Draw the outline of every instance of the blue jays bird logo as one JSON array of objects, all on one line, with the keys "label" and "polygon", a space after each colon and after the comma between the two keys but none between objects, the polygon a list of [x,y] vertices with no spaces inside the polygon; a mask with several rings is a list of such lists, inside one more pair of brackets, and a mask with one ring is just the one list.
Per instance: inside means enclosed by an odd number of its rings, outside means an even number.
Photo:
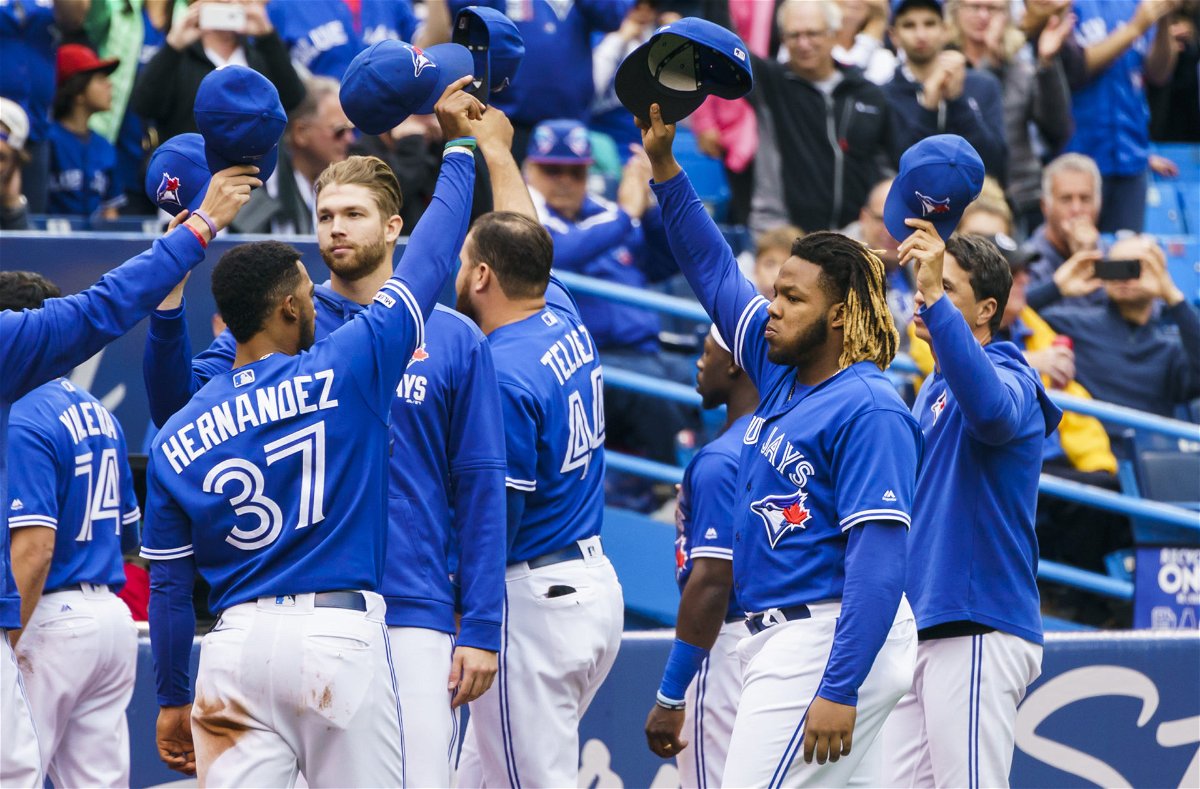
[{"label": "blue jays bird logo", "polygon": [[411,366],[415,362],[423,362],[430,358],[430,355],[425,348],[424,344],[415,349],[412,356],[409,361],[407,366]]},{"label": "blue jays bird logo", "polygon": [[750,508],[763,520],[772,549],[774,549],[781,538],[790,531],[804,529],[813,515],[806,505],[808,493],[798,488],[795,493],[771,495],[752,503]]},{"label": "blue jays bird logo", "polygon": [[947,392],[942,392],[940,396],[935,401],[931,406],[930,409],[933,414],[933,424],[936,424],[940,416],[946,407],[947,399]]},{"label": "blue jays bird logo", "polygon": [[951,201],[948,197],[940,200],[924,195],[918,191],[915,191],[916,197],[920,200],[922,208],[922,216],[927,217],[933,215],[940,215],[949,213],[951,209]]},{"label": "blue jays bird logo", "polygon": [[414,77],[419,77],[426,68],[434,67],[434,63],[423,52],[420,48],[411,45],[410,49],[412,56],[414,67]]},{"label": "blue jays bird logo", "polygon": [[171,176],[170,174],[164,171],[156,195],[156,202],[160,204],[169,203],[180,205],[179,191],[181,187],[181,182],[180,178]]}]

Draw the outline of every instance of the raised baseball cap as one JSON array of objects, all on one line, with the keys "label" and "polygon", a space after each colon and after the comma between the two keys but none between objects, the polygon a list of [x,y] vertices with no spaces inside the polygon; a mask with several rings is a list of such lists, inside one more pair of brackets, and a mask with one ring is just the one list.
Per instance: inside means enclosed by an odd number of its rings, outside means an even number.
[{"label": "raised baseball cap", "polygon": [[464,46],[452,43],[435,45],[423,50],[410,44],[389,38],[366,48],[352,60],[341,82],[340,99],[343,110],[351,121],[366,134],[381,134],[395,127],[411,115],[431,113],[436,103],[448,86],[457,80],[472,73],[475,64],[472,55]]},{"label": "raised baseball cap", "polygon": [[[185,133],[171,138],[157,148],[148,161],[144,187],[147,197],[160,208],[174,215],[185,209],[193,211],[200,207],[212,176],[207,164],[204,138],[199,133]],[[277,165],[278,151],[277,146],[260,160],[258,177],[265,182]]]},{"label": "raised baseball cap", "polygon": [[0,129],[0,140],[6,141],[13,149],[22,150],[28,138],[29,128],[28,116],[24,109],[16,101],[0,96],[0,124],[6,127],[7,131]]},{"label": "raised baseball cap", "polygon": [[943,3],[939,0],[891,0],[891,14],[890,18],[893,23],[899,15],[904,12],[914,8],[926,8],[932,10],[940,16],[944,13]]},{"label": "raised baseball cap", "polygon": [[912,217],[931,221],[942,239],[947,239],[954,232],[966,207],[980,195],[985,174],[984,166],[976,150],[962,136],[945,134],[927,137],[910,147],[901,157],[899,170],[886,198],[883,214],[884,225],[893,238],[901,241],[911,235],[913,229],[904,223]]},{"label": "raised baseball cap", "polygon": [[622,104],[636,116],[647,120],[651,103],[659,103],[664,123],[674,123],[690,115],[712,94],[727,99],[737,99],[753,89],[753,76],[747,47],[737,35],[714,23],[698,18],[685,18],[659,28],[648,41],[629,54],[618,68],[615,80],[616,93]]},{"label": "raised baseball cap", "polygon": [[513,21],[500,11],[489,7],[469,6],[459,11],[455,20],[451,42],[463,46],[472,54],[475,83],[472,93],[486,104],[490,95],[501,91],[510,85],[525,54],[525,48],[523,38]]},{"label": "raised baseball cap", "polygon": [[230,65],[212,71],[201,82],[194,102],[194,116],[197,127],[205,142],[205,156],[209,171],[214,173],[234,165],[256,165],[264,172],[263,158],[276,149],[287,124],[287,116],[275,87],[265,76],[248,67]]},{"label": "raised baseball cap", "polygon": [[556,119],[542,122],[536,126],[530,137],[525,160],[540,164],[590,165],[593,161],[592,150],[587,128],[583,123],[572,119]]},{"label": "raised baseball cap", "polygon": [[79,44],[64,44],[58,48],[56,59],[56,83],[59,87],[67,80],[78,74],[98,72],[111,75],[120,65],[120,58],[100,59],[90,47]]}]

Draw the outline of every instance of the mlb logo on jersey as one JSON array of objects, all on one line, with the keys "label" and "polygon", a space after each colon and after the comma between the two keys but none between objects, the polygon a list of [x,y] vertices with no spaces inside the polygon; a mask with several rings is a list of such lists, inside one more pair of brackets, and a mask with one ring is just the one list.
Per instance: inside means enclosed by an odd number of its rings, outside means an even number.
[{"label": "mlb logo on jersey", "polygon": [[936,199],[915,191],[915,194],[920,202],[922,210],[922,216],[925,217],[950,213],[951,208],[951,200],[949,197],[942,199]]},{"label": "mlb logo on jersey", "polygon": [[233,377],[233,384],[235,388],[239,388],[254,383],[255,379],[254,369],[247,369],[236,372]]},{"label": "mlb logo on jersey", "polygon": [[388,308],[392,308],[396,303],[394,298],[390,295],[382,291],[378,291],[375,295],[373,300]]},{"label": "mlb logo on jersey", "polygon": [[771,495],[752,503],[751,508],[762,520],[766,528],[771,547],[775,548],[782,537],[790,531],[804,529],[812,514],[805,504],[809,494],[801,489],[797,489],[796,493]]},{"label": "mlb logo on jersey", "polygon": [[157,190],[157,198],[156,202],[160,205],[164,203],[170,203],[182,209],[182,205],[179,197],[179,191],[181,187],[181,182],[180,178],[172,176],[164,170],[163,175]]}]

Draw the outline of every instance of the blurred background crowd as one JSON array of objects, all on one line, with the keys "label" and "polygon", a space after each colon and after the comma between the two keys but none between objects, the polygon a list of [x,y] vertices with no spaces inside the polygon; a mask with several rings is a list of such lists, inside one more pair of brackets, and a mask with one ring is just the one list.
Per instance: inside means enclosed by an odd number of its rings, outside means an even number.
[{"label": "blurred background crowd", "polygon": [[[515,126],[514,148],[555,246],[555,267],[624,285],[687,294],[665,243],[637,130],[613,90],[617,65],[660,26],[683,16],[702,16],[736,31],[751,51],[756,85],[751,96],[733,102],[713,97],[679,129],[680,159],[763,294],[772,297],[774,275],[800,234],[839,229],[882,252],[889,269],[889,301],[907,353],[926,373],[934,363],[927,347],[910,334],[914,286],[882,221],[883,204],[901,153],[920,138],[939,133],[960,134],[979,151],[989,175],[983,194],[964,217],[959,231],[991,236],[1008,256],[1015,277],[1002,328],[1052,388],[1156,414],[1198,421],[1200,389],[1200,317],[1197,312],[1200,208],[1200,0],[476,0],[0,0],[0,230],[131,229],[162,220],[146,196],[147,161],[159,142],[196,129],[191,106],[203,76],[226,63],[250,66],[273,82],[290,117],[276,171],[234,223],[235,232],[310,235],[314,227],[314,181],[325,167],[356,152],[379,155],[393,167],[403,188],[405,227],[413,228],[433,190],[443,143],[432,117],[415,116],[381,136],[356,131],[338,103],[339,81],[354,55],[376,41],[395,37],[425,47],[450,40],[453,15],[465,5],[490,5],[509,15],[523,35],[527,52],[513,84],[493,99]],[[690,382],[697,349],[693,327],[610,301],[580,298],[580,308],[607,362],[667,380]],[[704,429],[699,415],[669,401],[612,389],[607,406],[608,443],[654,460],[676,462],[686,435]],[[1131,542],[1125,518],[1049,497],[1039,511],[1042,556],[1103,573],[1105,557]],[[1127,438],[1094,418],[1070,412],[1045,447],[1045,471],[1115,491]],[[609,492],[619,502],[649,512],[668,497],[614,473]],[[1071,613],[1101,623],[1111,611]],[[480,189],[476,211],[487,211],[487,189]]]}]

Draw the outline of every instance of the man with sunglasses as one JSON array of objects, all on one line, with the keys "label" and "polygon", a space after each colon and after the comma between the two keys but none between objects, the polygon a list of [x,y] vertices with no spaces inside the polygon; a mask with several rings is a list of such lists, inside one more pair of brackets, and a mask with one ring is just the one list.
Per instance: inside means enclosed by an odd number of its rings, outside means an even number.
[{"label": "man with sunglasses", "polygon": [[345,160],[356,135],[354,127],[341,107],[338,81],[327,77],[312,77],[305,81],[306,97],[291,116],[282,143],[277,170],[264,189],[256,192],[234,228],[237,233],[310,234],[315,232],[315,195],[313,186],[317,178],[329,165]]}]

